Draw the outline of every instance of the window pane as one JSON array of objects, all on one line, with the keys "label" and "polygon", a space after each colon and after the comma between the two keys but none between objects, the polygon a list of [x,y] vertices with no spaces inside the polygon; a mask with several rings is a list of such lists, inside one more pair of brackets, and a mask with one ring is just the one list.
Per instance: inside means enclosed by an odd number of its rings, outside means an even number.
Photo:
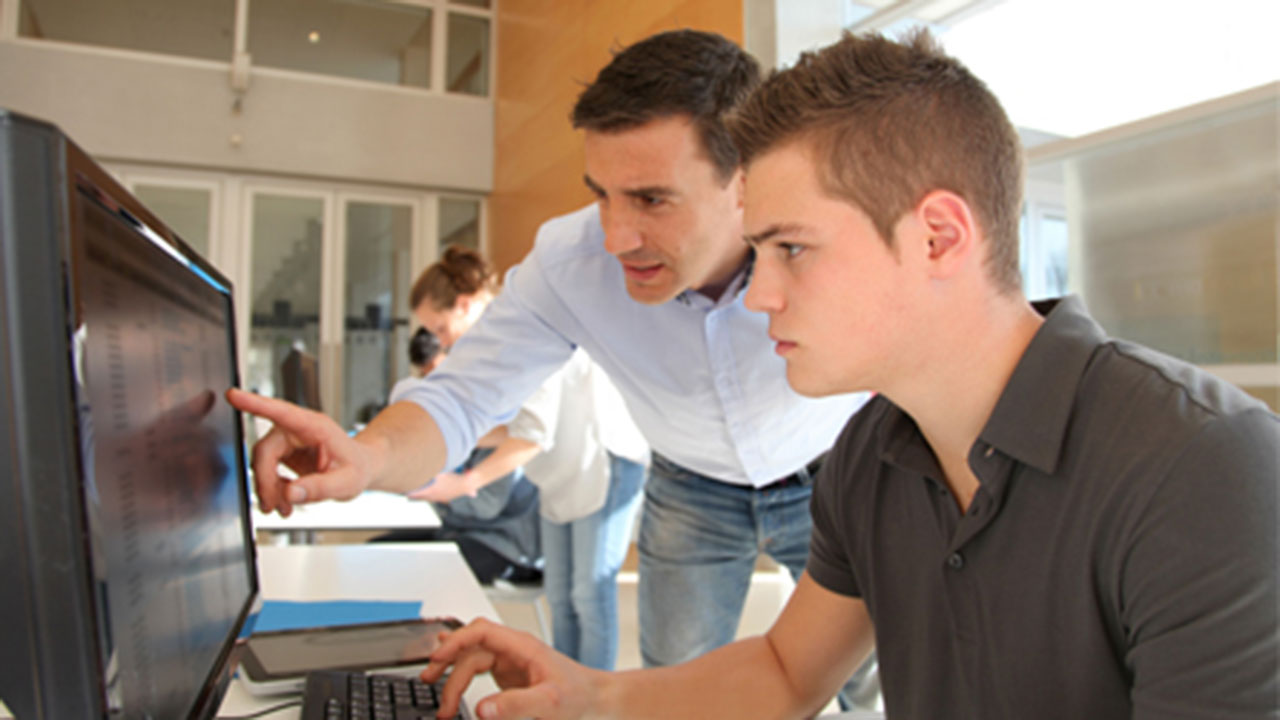
[{"label": "window pane", "polygon": [[439,202],[439,225],[438,230],[439,246],[442,250],[450,244],[460,245],[479,251],[479,213],[480,203],[476,200],[441,198]]},{"label": "window pane", "polygon": [[488,47],[489,21],[483,18],[451,13],[448,20],[448,35],[446,73],[446,87],[449,91],[484,96],[488,94]]},{"label": "window pane", "polygon": [[1092,314],[1110,334],[1147,345],[1197,364],[1269,364],[1277,362],[1278,308],[1277,187],[1280,183],[1276,104],[1267,99],[1191,120],[1175,121],[1137,134],[1089,144],[1054,162],[1063,165],[1063,197],[1070,226],[1072,248],[1071,286],[1079,289]]},{"label": "window pane", "polygon": [[175,2],[171,0],[113,0],[109,2],[86,2],[82,0],[23,0],[19,10],[19,36],[29,38],[53,40],[227,62],[232,59],[235,0],[207,0],[203,2]]},{"label": "window pane", "polygon": [[1069,236],[1067,219],[1058,216],[1046,215],[1041,218],[1038,235],[1042,248],[1042,265],[1043,281],[1047,296],[1054,297],[1065,295],[1068,291],[1068,246]]},{"label": "window pane", "polygon": [[345,395],[341,422],[345,428],[366,422],[385,404],[394,381],[408,374],[409,307],[408,297],[412,280],[410,258],[412,239],[413,210],[410,206],[352,202],[347,205],[346,238],[346,269],[343,386]]},{"label": "window pane", "polygon": [[429,86],[432,14],[430,8],[364,0],[253,0],[250,5],[248,46],[255,65],[329,75],[396,85]]},{"label": "window pane", "polygon": [[252,263],[250,273],[251,312],[251,335],[247,358],[247,387],[266,396],[285,397],[285,384],[281,368],[290,350],[295,348],[317,360],[319,346],[319,320],[324,201],[320,199],[259,194],[253,198],[252,223]]},{"label": "window pane", "polygon": [[209,260],[209,229],[212,198],[212,191],[195,188],[181,188],[157,185],[139,184],[134,189],[134,193],[142,203],[150,209],[186,242],[205,258]]}]

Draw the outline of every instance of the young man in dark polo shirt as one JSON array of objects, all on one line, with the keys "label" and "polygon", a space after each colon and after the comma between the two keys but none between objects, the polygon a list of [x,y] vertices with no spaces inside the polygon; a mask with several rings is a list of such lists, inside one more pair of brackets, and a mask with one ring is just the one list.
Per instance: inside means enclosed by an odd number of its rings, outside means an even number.
[{"label": "young man in dark polo shirt", "polygon": [[1280,715],[1280,597],[1277,593],[1277,489],[1280,473],[1280,419],[1240,391],[1176,359],[1106,336],[1074,297],[1033,308],[1019,290],[1016,240],[1022,177],[1019,139],[988,88],[920,33],[899,44],[876,37],[848,37],[767,81],[745,106],[734,133],[747,164],[744,229],[757,254],[747,304],[770,315],[769,330],[793,388],[810,396],[869,389],[880,393],[846,428],[817,478],[812,505],[814,528],[808,568],[775,626],[765,636],[735,643],[677,667],[620,674],[586,672],[526,636],[481,621],[449,637],[424,675],[430,680],[454,663],[445,709],[475,671],[492,670],[505,692],[478,705],[481,718],[660,717],[798,718],[813,713],[875,644],[890,718],[1206,718],[1260,718]]}]

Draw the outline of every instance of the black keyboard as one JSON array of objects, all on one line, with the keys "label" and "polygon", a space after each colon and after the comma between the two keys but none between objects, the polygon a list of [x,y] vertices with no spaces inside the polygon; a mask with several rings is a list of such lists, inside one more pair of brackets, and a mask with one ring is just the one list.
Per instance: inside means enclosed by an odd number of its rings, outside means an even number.
[{"label": "black keyboard", "polygon": [[[442,682],[432,686],[414,676],[382,675],[348,671],[316,671],[307,674],[303,697],[302,720],[435,720]],[[466,708],[460,708],[457,718],[464,720],[472,719]]]}]

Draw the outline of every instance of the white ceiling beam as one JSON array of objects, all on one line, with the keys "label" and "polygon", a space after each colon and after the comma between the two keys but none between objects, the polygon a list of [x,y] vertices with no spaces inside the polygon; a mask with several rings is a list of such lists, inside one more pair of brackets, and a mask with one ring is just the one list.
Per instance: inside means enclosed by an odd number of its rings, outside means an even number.
[{"label": "white ceiling beam", "polygon": [[931,4],[936,0],[899,0],[892,4],[884,7],[867,17],[849,26],[848,30],[853,33],[872,32],[882,30],[903,18],[910,16],[919,10]]}]

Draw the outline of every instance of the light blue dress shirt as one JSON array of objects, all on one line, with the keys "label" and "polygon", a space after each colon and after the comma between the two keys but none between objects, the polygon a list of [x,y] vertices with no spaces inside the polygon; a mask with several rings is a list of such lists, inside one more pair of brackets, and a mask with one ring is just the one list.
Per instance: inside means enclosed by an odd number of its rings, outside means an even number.
[{"label": "light blue dress shirt", "polygon": [[449,452],[446,467],[460,465],[483,431],[512,419],[524,400],[580,346],[608,373],[652,450],[693,471],[732,484],[762,486],[792,473],[828,449],[847,420],[868,399],[865,393],[810,399],[792,392],[785,379],[785,361],[776,354],[767,335],[768,316],[744,308],[744,278],[738,278],[717,303],[691,290],[661,305],[643,305],[628,296],[620,262],[607,252],[595,204],[542,224],[531,253],[507,274],[504,287],[473,328],[458,341],[443,364],[422,381],[405,385],[394,399],[416,402],[430,413],[441,429]]}]

